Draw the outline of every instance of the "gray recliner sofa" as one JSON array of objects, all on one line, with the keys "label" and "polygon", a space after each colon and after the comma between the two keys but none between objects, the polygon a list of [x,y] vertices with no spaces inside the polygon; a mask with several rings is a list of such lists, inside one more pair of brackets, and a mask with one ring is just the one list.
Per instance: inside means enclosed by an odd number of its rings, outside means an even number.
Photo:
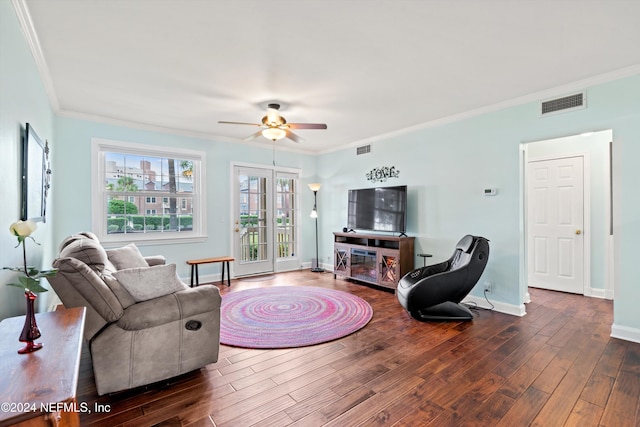
[{"label": "gray recliner sofa", "polygon": [[132,388],[167,379],[202,367],[217,361],[219,349],[220,313],[221,298],[217,287],[208,285],[191,288],[180,281],[175,272],[175,264],[166,264],[163,256],[143,257],[134,245],[106,251],[94,234],[86,232],[70,236],[61,243],[58,258],[52,263],[59,273],[48,280],[65,307],[86,306],[84,337],[89,343],[97,390],[99,395]]}]

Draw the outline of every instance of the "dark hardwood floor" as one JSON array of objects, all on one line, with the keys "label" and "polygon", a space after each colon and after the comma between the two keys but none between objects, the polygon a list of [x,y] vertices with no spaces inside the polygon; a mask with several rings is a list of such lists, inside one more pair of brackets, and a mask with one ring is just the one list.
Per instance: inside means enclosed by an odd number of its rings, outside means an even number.
[{"label": "dark hardwood floor", "polygon": [[98,402],[107,411],[81,415],[82,426],[325,426],[582,426],[640,426],[640,344],[609,338],[612,319],[612,301],[535,289],[531,289],[532,300],[523,318],[480,310],[472,322],[421,323],[410,318],[392,293],[339,279],[334,281],[332,273],[312,273],[308,270],[271,276],[268,280],[233,280],[230,288],[219,286],[222,294],[254,287],[282,285],[319,286],[349,291],[368,301],[375,311],[371,322],[357,333],[329,343],[303,348],[279,350],[253,350],[221,346],[219,362],[166,383],[100,397],[96,395],[88,351],[84,350],[77,399],[93,409]]}]

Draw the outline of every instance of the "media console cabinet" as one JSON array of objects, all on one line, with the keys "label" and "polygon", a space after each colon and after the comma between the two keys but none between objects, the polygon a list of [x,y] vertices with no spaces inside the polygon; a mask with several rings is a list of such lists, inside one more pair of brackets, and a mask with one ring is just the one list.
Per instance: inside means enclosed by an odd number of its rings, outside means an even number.
[{"label": "media console cabinet", "polygon": [[414,269],[414,237],[400,237],[375,234],[369,234],[334,232],[334,277],[340,276],[392,289],[396,289],[399,280],[406,274]]}]

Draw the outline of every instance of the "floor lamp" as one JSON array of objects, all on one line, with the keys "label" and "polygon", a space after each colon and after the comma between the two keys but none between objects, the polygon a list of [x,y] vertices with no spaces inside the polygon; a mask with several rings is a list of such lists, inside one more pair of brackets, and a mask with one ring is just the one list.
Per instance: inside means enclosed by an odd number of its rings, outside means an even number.
[{"label": "floor lamp", "polygon": [[315,219],[315,229],[316,237],[315,235],[316,245],[316,267],[312,267],[311,272],[324,272],[324,269],[319,266],[320,262],[319,258],[318,245],[318,224],[317,217],[318,219],[317,208],[317,193],[322,185],[318,183],[312,183],[308,184],[310,189],[314,192],[314,204],[313,209],[311,212],[310,217]]}]

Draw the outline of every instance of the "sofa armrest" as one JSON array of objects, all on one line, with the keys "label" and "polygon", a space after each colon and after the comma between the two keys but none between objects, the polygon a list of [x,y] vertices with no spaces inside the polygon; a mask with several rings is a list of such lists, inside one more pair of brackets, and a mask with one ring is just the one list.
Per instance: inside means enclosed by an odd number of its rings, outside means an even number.
[{"label": "sofa armrest", "polygon": [[164,296],[134,304],[126,309],[122,317],[118,320],[117,325],[124,330],[142,330],[174,321],[195,316],[199,314],[220,310],[221,298],[218,288],[212,285],[203,285],[195,288],[190,288]]},{"label": "sofa armrest", "polygon": [[156,255],[154,256],[150,256],[144,257],[145,260],[149,266],[162,265],[166,264],[166,260],[164,256],[160,255]]}]

